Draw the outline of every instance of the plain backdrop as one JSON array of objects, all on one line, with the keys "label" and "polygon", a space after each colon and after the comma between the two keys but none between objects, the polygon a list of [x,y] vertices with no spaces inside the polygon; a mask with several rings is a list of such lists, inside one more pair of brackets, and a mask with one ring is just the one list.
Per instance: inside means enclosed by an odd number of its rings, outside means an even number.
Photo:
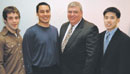
[{"label": "plain backdrop", "polygon": [[40,2],[44,2],[42,1],[49,3],[51,7],[51,17],[50,24],[56,27],[58,30],[59,31],[62,24],[68,21],[67,16],[67,7],[69,3],[73,1],[77,1],[80,2],[83,8],[83,16],[86,20],[91,22],[98,26],[99,30],[99,32],[101,32],[105,30],[103,18],[103,12],[106,8],[111,7],[117,7],[121,12],[121,20],[119,24],[118,24],[120,29],[128,35],[130,36],[130,8],[129,3],[130,5],[130,0],[0,0],[0,30],[2,30],[3,26],[4,26],[2,14],[4,8],[8,6],[14,6],[18,8],[20,12],[21,16],[19,27],[21,30],[21,35],[23,36],[26,30],[31,26],[37,23],[38,22],[38,18],[36,14],[36,5]]}]

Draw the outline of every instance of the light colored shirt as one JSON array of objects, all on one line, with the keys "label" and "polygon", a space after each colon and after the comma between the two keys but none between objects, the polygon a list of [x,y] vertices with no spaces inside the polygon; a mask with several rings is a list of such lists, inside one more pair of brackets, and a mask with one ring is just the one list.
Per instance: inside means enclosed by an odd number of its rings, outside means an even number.
[{"label": "light colored shirt", "polygon": [[[111,40],[113,36],[117,30],[117,28],[114,29],[110,31],[106,31],[104,39],[104,54],[106,51],[107,47],[109,44],[109,43]],[[105,40],[107,36],[108,32],[110,35],[108,40],[108,44],[105,48],[106,43]]]},{"label": "light colored shirt", "polygon": [[[66,32],[62,41],[64,41],[65,38],[68,32],[71,27],[71,25],[70,23],[66,31]],[[73,26],[72,31],[72,35],[74,31],[78,25],[81,21],[81,19],[78,23]]]}]

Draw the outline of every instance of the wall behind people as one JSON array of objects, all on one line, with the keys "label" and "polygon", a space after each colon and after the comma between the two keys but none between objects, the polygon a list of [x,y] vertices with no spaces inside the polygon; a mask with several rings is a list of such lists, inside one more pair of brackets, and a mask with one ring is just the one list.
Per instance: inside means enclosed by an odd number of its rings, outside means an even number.
[{"label": "wall behind people", "polygon": [[0,30],[2,29],[4,25],[3,20],[2,13],[3,9],[7,6],[12,6],[10,5],[16,6],[19,10],[21,14],[21,19],[19,27],[21,30],[21,35],[23,36],[27,28],[33,25],[37,22],[38,22],[36,14],[36,5],[40,2],[44,1],[50,4],[51,8],[51,17],[50,24],[51,24],[58,28],[58,30],[59,30],[62,24],[68,20],[67,17],[67,7],[70,2],[74,1],[78,1],[82,4],[83,10],[83,15],[85,19],[92,22],[98,26],[100,32],[103,32],[101,31],[105,30],[103,19],[103,14],[102,14],[104,10],[108,7],[113,6],[118,7],[116,8],[120,9],[122,15],[121,16],[121,20],[119,24],[119,28],[123,31],[130,36],[130,13],[130,8],[129,6],[130,0],[0,0]]}]

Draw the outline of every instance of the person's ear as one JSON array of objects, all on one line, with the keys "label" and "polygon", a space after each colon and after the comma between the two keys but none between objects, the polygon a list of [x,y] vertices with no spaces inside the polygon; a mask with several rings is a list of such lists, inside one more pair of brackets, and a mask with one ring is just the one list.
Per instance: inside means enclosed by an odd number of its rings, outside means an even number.
[{"label": "person's ear", "polygon": [[36,13],[36,16],[38,16],[38,13]]},{"label": "person's ear", "polygon": [[5,25],[7,22],[5,19],[4,21]]},{"label": "person's ear", "polygon": [[120,17],[118,20],[118,24],[120,21]]}]

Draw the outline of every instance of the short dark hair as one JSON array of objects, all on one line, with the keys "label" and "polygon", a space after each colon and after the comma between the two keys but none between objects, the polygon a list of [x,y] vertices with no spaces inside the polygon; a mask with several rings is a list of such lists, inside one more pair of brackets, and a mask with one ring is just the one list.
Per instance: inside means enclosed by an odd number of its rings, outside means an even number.
[{"label": "short dark hair", "polygon": [[44,2],[40,2],[36,7],[36,11],[38,14],[39,6],[42,5],[47,5],[49,7],[49,11],[50,9],[51,11],[50,6],[48,3]]},{"label": "short dark hair", "polygon": [[120,10],[115,7],[110,7],[106,9],[105,10],[103,13],[104,17],[107,12],[112,12],[116,14],[117,18],[120,18],[121,15]]},{"label": "short dark hair", "polygon": [[18,9],[16,7],[12,6],[7,6],[9,7],[4,8],[3,12],[3,16],[4,20],[7,20],[7,14],[12,13],[17,13],[20,19],[20,13]]}]

